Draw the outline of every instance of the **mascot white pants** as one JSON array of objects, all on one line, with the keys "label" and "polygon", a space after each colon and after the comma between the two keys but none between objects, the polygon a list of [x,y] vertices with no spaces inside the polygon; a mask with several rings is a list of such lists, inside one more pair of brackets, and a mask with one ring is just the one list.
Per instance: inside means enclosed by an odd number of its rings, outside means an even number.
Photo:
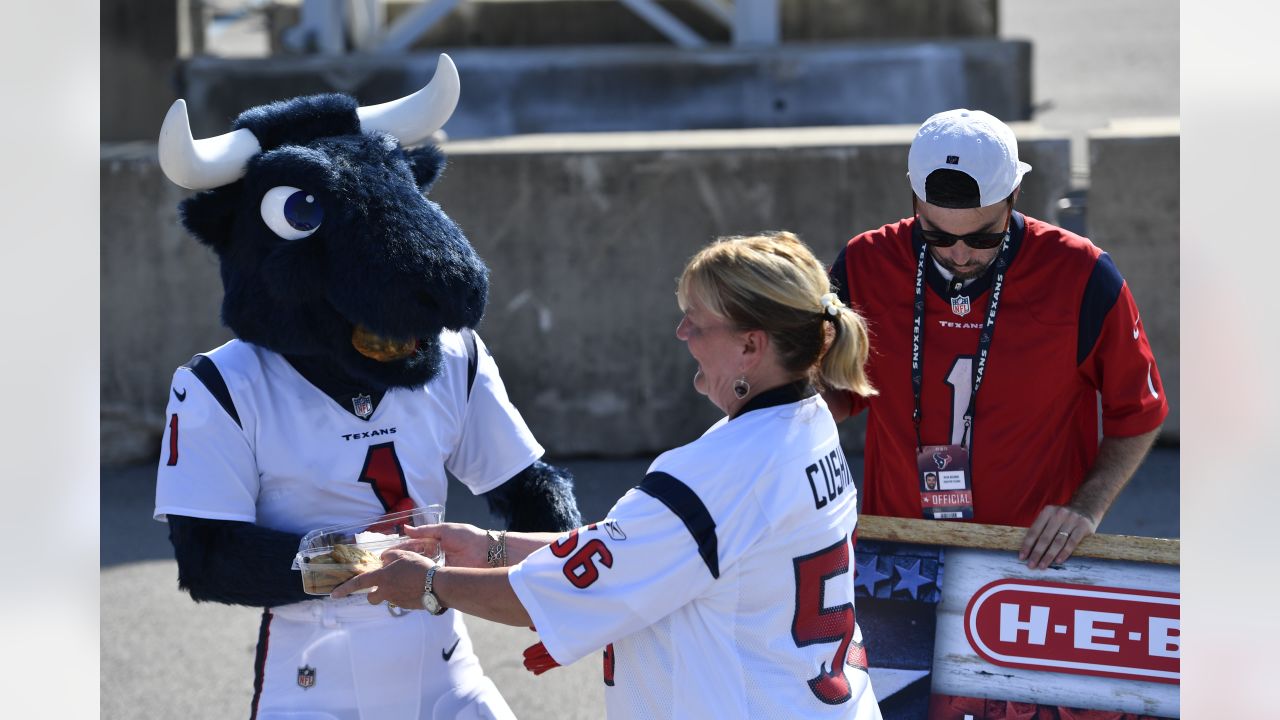
[{"label": "mascot white pants", "polygon": [[515,717],[492,682],[484,675],[460,616],[451,610],[439,616],[380,605],[370,606],[362,595],[340,600],[317,600],[268,609],[264,614],[255,673],[254,717],[258,720],[510,720]]}]

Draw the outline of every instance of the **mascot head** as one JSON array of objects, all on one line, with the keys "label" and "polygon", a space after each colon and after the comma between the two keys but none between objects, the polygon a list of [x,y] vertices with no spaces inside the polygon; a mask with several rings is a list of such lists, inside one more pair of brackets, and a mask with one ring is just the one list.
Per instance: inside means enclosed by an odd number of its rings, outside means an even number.
[{"label": "mascot head", "polygon": [[239,338],[286,355],[320,359],[347,376],[378,388],[421,386],[439,372],[439,331],[474,326],[481,320],[487,297],[488,271],[459,228],[425,194],[444,167],[444,156],[434,145],[404,150],[430,137],[451,116],[460,92],[456,67],[442,54],[433,81],[412,96],[363,108],[350,96],[331,94],[302,97],[252,108],[237,117],[229,134],[193,141],[183,99],[176,101],[166,117],[160,136],[159,161],[168,179],[185,188],[204,191],[180,203],[182,224],[218,255],[224,291],[221,319]]}]

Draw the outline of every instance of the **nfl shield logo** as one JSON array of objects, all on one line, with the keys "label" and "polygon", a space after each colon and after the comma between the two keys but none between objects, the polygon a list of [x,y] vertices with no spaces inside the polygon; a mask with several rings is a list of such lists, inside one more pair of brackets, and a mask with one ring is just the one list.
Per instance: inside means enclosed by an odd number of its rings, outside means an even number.
[{"label": "nfl shield logo", "polygon": [[316,671],[314,667],[308,666],[298,668],[297,684],[304,689],[309,689],[315,685],[316,677]]},{"label": "nfl shield logo", "polygon": [[962,317],[968,314],[971,309],[970,298],[966,296],[956,296],[951,299],[951,307],[954,314]]},{"label": "nfl shield logo", "polygon": [[373,413],[373,406],[371,396],[362,394],[352,398],[354,412],[359,418],[366,419]]}]

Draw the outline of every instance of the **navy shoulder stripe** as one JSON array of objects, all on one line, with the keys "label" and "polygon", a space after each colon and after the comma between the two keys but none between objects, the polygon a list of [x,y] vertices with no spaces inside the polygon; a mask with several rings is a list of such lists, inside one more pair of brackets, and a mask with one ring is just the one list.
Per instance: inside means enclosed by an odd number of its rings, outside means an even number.
[{"label": "navy shoulder stripe", "polygon": [[1078,327],[1077,365],[1082,364],[1092,351],[1101,334],[1106,317],[1119,297],[1124,281],[1109,255],[1104,252],[1099,257],[1087,282],[1081,302]]},{"label": "navy shoulder stripe", "polygon": [[850,303],[850,293],[847,287],[848,282],[847,260],[846,256],[847,246],[842,247],[828,273],[831,287],[843,303],[847,305]]},{"label": "navy shoulder stripe", "polygon": [[714,522],[705,506],[695,492],[680,480],[664,472],[648,473],[637,488],[647,493],[667,506],[675,515],[681,519],[697,544],[698,550],[713,578],[719,578],[718,557],[718,545]]},{"label": "navy shoulder stripe", "polygon": [[478,352],[476,338],[473,331],[469,328],[463,328],[460,333],[464,341],[467,355],[467,398],[469,398],[477,374],[478,364]]},{"label": "navy shoulder stripe", "polygon": [[190,369],[215,398],[231,418],[235,421],[238,426],[243,427],[228,389],[220,372],[213,361],[206,356],[197,354],[184,366]]}]

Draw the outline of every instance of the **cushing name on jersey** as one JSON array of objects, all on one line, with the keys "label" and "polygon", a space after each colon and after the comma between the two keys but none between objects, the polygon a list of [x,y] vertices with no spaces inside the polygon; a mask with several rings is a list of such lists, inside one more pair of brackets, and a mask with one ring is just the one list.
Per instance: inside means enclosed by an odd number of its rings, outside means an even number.
[{"label": "cushing name on jersey", "polygon": [[816,509],[821,509],[830,501],[835,500],[854,484],[842,451],[836,449],[818,459],[818,461],[808,466],[806,472]]}]

